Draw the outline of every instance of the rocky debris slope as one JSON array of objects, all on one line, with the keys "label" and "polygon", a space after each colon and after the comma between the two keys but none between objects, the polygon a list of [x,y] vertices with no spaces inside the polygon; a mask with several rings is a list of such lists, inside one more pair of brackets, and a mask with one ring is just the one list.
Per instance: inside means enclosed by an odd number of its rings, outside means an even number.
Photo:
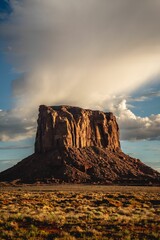
[{"label": "rocky debris slope", "polygon": [[0,181],[11,181],[17,179],[21,182],[31,183],[35,182],[56,183],[62,182],[75,183],[87,183],[110,184],[114,183],[119,184],[156,184],[160,183],[160,173],[143,164],[140,160],[132,158],[121,151],[119,139],[119,130],[115,116],[111,113],[106,113],[99,111],[88,110],[76,107],[66,106],[59,106],[49,107],[41,105],[39,109],[38,125],[35,144],[35,153],[32,155],[26,158],[13,167],[0,173]]}]

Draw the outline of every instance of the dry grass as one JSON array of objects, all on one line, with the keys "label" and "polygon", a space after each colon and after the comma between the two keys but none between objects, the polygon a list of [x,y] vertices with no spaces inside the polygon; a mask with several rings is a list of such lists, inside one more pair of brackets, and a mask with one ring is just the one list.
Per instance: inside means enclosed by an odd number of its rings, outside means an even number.
[{"label": "dry grass", "polygon": [[59,240],[62,239],[70,240],[81,239],[106,239],[127,240],[134,239],[149,240],[160,239],[160,194],[157,188],[136,188],[132,187],[128,189],[125,187],[98,187],[80,186],[76,188],[71,186],[59,186],[47,188],[43,187],[35,187],[1,188],[0,193],[0,240],[21,239],[28,240],[55,239]]}]

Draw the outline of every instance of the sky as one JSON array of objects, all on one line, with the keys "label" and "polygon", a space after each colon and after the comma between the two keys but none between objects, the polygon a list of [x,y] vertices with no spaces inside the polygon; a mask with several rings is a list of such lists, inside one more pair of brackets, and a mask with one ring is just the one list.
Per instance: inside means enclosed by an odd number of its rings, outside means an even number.
[{"label": "sky", "polygon": [[33,153],[34,149],[34,140],[37,126],[38,108],[40,104],[53,105],[65,104],[87,108],[113,112],[116,116],[120,129],[120,137],[122,150],[126,153],[141,160],[148,165],[160,171],[160,42],[160,0],[100,0],[45,0],[0,0],[0,121],[0,172],[12,166],[22,159]]}]

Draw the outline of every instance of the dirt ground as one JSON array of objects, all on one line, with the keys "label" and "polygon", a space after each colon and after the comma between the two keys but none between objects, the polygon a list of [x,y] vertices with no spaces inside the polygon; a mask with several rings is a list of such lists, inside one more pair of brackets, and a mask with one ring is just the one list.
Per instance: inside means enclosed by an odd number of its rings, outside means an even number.
[{"label": "dirt ground", "polygon": [[71,185],[67,184],[63,185],[16,185],[14,186],[2,184],[0,187],[0,240],[4,239],[8,240],[13,239],[40,240],[45,239],[49,240],[56,239],[64,239],[68,240],[83,239],[101,239],[120,240],[140,239],[149,240],[160,239],[160,187],[135,186],[125,186]]}]

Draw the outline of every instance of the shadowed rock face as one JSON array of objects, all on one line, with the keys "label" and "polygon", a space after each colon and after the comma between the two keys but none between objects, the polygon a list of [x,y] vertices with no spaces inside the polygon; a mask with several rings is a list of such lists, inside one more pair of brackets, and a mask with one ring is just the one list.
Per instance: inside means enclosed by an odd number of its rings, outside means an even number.
[{"label": "shadowed rock face", "polygon": [[115,116],[111,113],[106,113],[99,111],[93,111],[71,106],[61,106],[49,107],[41,105],[39,109],[38,125],[35,143],[35,153],[23,160],[11,168],[0,173],[0,181],[12,181],[18,179],[20,182],[31,183],[38,181],[48,183],[57,183],[61,182],[76,183],[121,184],[160,184],[160,173],[147,166],[140,161],[125,154],[121,151],[119,139],[119,130]]},{"label": "shadowed rock face", "polygon": [[95,146],[102,148],[106,148],[113,151],[120,151],[119,131],[115,116],[111,113],[106,113],[99,111],[94,111],[82,109],[82,108],[66,106],[53,107],[49,107],[42,105],[39,109],[38,127],[35,145],[35,153],[43,153],[55,149],[61,149],[65,147],[70,147],[81,148]]}]

